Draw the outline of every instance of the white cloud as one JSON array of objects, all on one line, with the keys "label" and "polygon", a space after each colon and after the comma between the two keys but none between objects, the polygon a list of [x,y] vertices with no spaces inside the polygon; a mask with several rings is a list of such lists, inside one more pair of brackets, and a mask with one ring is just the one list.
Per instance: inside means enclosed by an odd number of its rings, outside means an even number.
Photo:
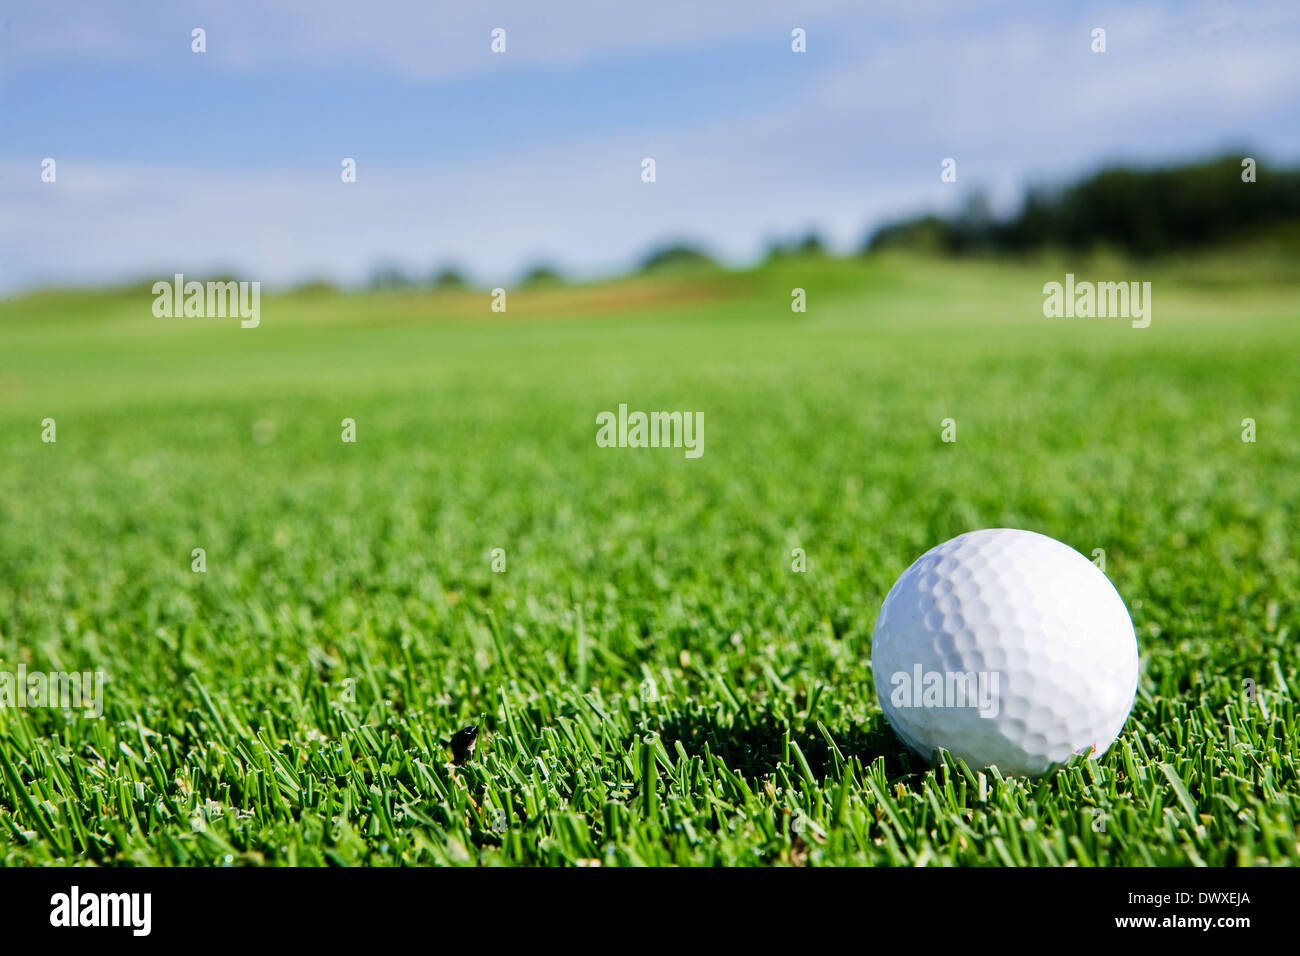
[{"label": "white cloud", "polygon": [[[677,237],[700,239],[734,260],[754,256],[765,239],[817,225],[842,250],[859,243],[868,224],[893,215],[955,203],[974,185],[989,188],[998,206],[1010,205],[1029,176],[1073,174],[1111,156],[1175,158],[1216,148],[1235,138],[1288,160],[1300,150],[1297,125],[1277,122],[1300,91],[1300,58],[1293,57],[1296,19],[1249,17],[1206,33],[1200,27],[1224,22],[1223,4],[1206,4],[1175,15],[1153,6],[1115,7],[1047,25],[1013,18],[976,29],[940,18],[933,30],[903,29],[905,40],[871,47],[856,61],[823,73],[810,97],[781,104],[755,102],[745,114],[548,143],[500,141],[493,156],[422,168],[362,159],[358,185],[340,184],[337,169],[269,168],[231,173],[191,166],[109,163],[89,155],[60,157],[58,185],[43,186],[32,163],[0,165],[0,286],[9,288],[38,279],[116,280],[126,276],[228,268],[268,282],[287,282],[318,273],[359,281],[380,260],[394,260],[429,274],[442,261],[458,261],[486,280],[503,281],[541,258],[585,274],[624,267],[657,241]],[[938,162],[947,154],[960,159],[960,190],[938,183]],[[1106,23],[1112,52],[1094,56],[1086,47],[1091,23]],[[648,153],[659,162],[659,183],[639,183],[640,159]],[[576,43],[595,50],[597,30]],[[317,36],[313,48],[326,50],[335,40]]]},{"label": "white cloud", "polygon": [[[540,65],[559,66],[663,50],[682,51],[769,33],[777,45],[787,44],[790,28],[834,16],[850,16],[862,8],[852,0],[707,0],[657,0],[652,4],[583,0],[543,3],[532,0],[502,0],[493,4],[434,2],[427,0],[280,0],[275,5],[249,0],[192,0],[182,3],[64,0],[14,10],[1,68],[14,68],[56,60],[129,61],[160,57],[167,49],[188,50],[190,29],[203,26],[208,36],[208,55],[218,67],[254,72],[295,67],[368,68],[421,80]],[[881,23],[950,7],[957,0],[921,0],[904,13],[876,12]],[[489,53],[489,32],[497,26],[507,29],[508,49],[503,57]]]},{"label": "white cloud", "polygon": [[[25,189],[8,202],[9,223],[0,244],[8,284],[74,276],[86,282],[233,267],[242,276],[279,284],[321,274],[359,281],[380,261],[394,261],[428,275],[439,262],[461,262],[482,278],[504,282],[542,258],[586,275],[625,267],[658,241],[681,237],[703,240],[733,261],[751,257],[774,232],[818,224],[845,245],[861,238],[864,204],[886,201],[895,191],[884,182],[845,193],[843,182],[792,177],[779,165],[764,165],[735,129],[681,132],[658,140],[659,182],[640,183],[640,142],[601,139],[532,151],[527,157],[436,171],[361,164],[358,184],[347,185],[323,175],[312,180],[283,171],[236,177],[185,167],[140,166],[66,159],[60,163],[58,184]],[[36,178],[33,169],[10,166],[0,169],[7,181]]]}]

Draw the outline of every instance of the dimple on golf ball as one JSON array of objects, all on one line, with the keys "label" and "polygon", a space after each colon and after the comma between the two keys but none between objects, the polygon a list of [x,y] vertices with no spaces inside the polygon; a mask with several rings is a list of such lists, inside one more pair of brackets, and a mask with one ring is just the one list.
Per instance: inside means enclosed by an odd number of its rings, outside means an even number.
[{"label": "dimple on golf ball", "polygon": [[943,747],[975,769],[995,765],[1003,774],[1038,776],[1077,753],[1101,756],[1118,736],[1134,703],[1140,663],[1135,633],[1125,604],[1105,574],[1083,555],[1053,538],[1024,530],[986,529],[960,535],[926,552],[907,569],[888,592],[871,638],[874,681],[882,709],[895,732],[909,747],[928,758]]}]

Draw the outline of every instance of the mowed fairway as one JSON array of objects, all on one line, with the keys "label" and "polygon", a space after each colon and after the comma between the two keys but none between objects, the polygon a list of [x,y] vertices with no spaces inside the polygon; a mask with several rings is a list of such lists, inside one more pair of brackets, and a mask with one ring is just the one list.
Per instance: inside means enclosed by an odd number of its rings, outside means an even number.
[{"label": "mowed fairway", "polygon": [[[1235,864],[1300,862],[1297,481],[1300,470],[1300,290],[1260,270],[1256,281],[1231,281],[1234,269],[1110,266],[1096,275],[1050,263],[1016,266],[884,258],[867,261],[792,260],[742,274],[701,273],[509,292],[507,315],[490,313],[488,293],[263,296],[260,329],[228,319],[154,319],[149,290],[44,294],[0,303],[0,671],[103,671],[108,679],[101,721],[40,707],[0,709],[0,862],[133,864],[688,863],[763,864]],[[884,721],[872,685],[869,638],[881,600],[899,572],[931,545],[988,526],[1028,527],[1104,559],[1137,629],[1144,669],[1133,715],[1113,750],[1037,783],[949,763],[933,768],[903,750]],[[1153,324],[1139,331],[1120,319],[1043,319],[1041,286],[1065,275],[1153,280]],[[596,415],[618,408],[704,412],[704,451],[597,448]],[[470,722],[482,729],[475,759],[453,768],[446,740]],[[791,288],[807,289],[808,313],[790,312]],[[340,441],[342,419],[356,420],[357,443]],[[57,443],[40,441],[44,418],[57,420]],[[943,419],[956,420],[957,442],[940,441]],[[191,571],[193,549],[205,549],[207,573]],[[806,551],[807,573],[792,572],[793,549]],[[1258,441],[1242,442],[1244,418],[1255,419]]]}]

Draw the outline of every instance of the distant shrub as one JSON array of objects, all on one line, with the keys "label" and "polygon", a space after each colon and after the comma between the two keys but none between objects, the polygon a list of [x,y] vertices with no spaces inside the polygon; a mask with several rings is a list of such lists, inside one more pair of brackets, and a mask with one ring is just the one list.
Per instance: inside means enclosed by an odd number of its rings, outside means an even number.
[{"label": "distant shrub", "polygon": [[866,246],[866,251],[873,252],[900,247],[935,253],[951,253],[954,247],[951,228],[947,221],[935,215],[927,215],[918,218],[889,223],[878,228],[870,238]]},{"label": "distant shrub", "polygon": [[652,272],[682,268],[716,267],[717,263],[705,252],[694,246],[679,243],[663,247],[650,254],[641,262],[640,272]]},{"label": "distant shrub", "polygon": [[874,231],[866,244],[865,251],[904,247],[955,254],[984,251],[1019,252],[1050,246],[1080,250],[1108,247],[1136,256],[1152,256],[1220,243],[1254,232],[1300,222],[1300,169],[1279,169],[1260,162],[1258,182],[1243,184],[1241,160],[1252,153],[1244,151],[1210,161],[1167,168],[1110,167],[1066,187],[1030,189],[1016,215],[1001,221],[991,216],[984,201],[977,196],[960,215],[951,218],[929,215],[885,224]]},{"label": "distant shrub", "polygon": [[816,256],[825,255],[826,251],[824,243],[818,234],[814,232],[809,232],[800,239],[788,240],[779,240],[770,244],[767,251],[767,259],[772,260],[784,258]]},{"label": "distant shrub", "polygon": [[526,286],[550,285],[563,283],[564,279],[556,268],[543,264],[532,267],[522,275],[521,283]]},{"label": "distant shrub", "polygon": [[372,290],[383,291],[403,290],[413,288],[416,284],[407,273],[397,266],[385,265],[376,268],[370,275],[369,286]]},{"label": "distant shrub", "polygon": [[463,288],[468,285],[468,281],[460,271],[454,267],[447,266],[442,268],[433,276],[432,287],[436,290],[450,290]]},{"label": "distant shrub", "polygon": [[809,256],[812,255],[824,255],[826,251],[824,244],[820,236],[815,233],[810,232],[798,243],[796,251],[801,255]]}]

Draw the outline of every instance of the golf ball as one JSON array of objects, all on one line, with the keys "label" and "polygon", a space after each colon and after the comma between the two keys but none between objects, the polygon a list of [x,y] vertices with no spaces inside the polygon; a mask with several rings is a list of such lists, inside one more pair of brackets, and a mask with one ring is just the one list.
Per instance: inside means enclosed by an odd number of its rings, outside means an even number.
[{"label": "golf ball", "polygon": [[976,768],[996,765],[1003,774],[1038,776],[1077,753],[1101,756],[1119,735],[1135,700],[1139,663],[1135,632],[1123,601],[1104,573],[1079,552],[1052,538],[1024,530],[988,529],[962,534],[926,552],[903,573],[886,596],[871,639],[875,688],[888,721],[904,743],[928,759],[941,746]]}]

